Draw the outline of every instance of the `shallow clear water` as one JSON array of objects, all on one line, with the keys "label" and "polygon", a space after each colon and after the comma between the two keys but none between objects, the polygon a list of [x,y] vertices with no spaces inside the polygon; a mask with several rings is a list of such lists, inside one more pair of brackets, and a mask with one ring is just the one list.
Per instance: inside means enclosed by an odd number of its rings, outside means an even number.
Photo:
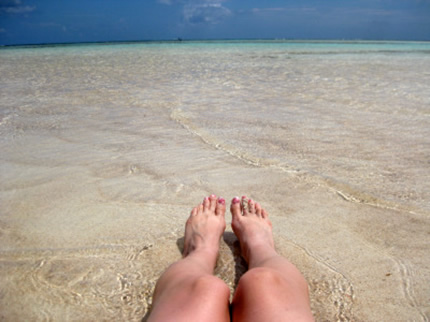
[{"label": "shallow clear water", "polygon": [[[274,219],[282,228],[278,233],[301,247],[329,269],[324,274],[305,267],[305,274],[313,281],[314,313],[323,321],[333,313],[323,300],[325,296],[333,296],[333,311],[339,319],[354,319],[350,301],[355,276],[348,278],[348,268],[341,273],[345,255],[319,248],[288,225],[310,229],[293,214],[311,213],[309,220],[315,224],[324,222],[316,212],[321,211],[332,228],[344,224],[350,228],[342,238],[351,238],[351,248],[370,247],[367,254],[387,254],[387,263],[395,263],[399,279],[391,288],[404,284],[405,296],[413,308],[419,307],[425,290],[410,292],[413,282],[407,280],[409,259],[412,272],[421,270],[426,264],[418,264],[420,256],[397,260],[394,254],[411,253],[389,238],[378,218],[398,218],[399,222],[416,215],[410,224],[428,218],[430,207],[430,43],[374,42],[260,42],[193,42],[92,45],[0,49],[0,202],[1,302],[8,310],[5,316],[32,319],[56,318],[80,313],[111,318],[140,319],[149,307],[151,291],[159,274],[177,256],[176,239],[181,237],[184,219],[192,205],[206,193],[216,192],[228,198],[240,193],[252,193],[273,207]],[[364,212],[373,214],[371,226],[383,228],[372,233],[365,220],[351,219],[356,207],[329,214],[320,209],[323,203],[331,204],[331,193],[340,200],[367,207]],[[218,274],[233,285],[235,265],[225,248]],[[289,249],[300,265],[302,259],[288,242],[280,240],[281,249]],[[321,236],[320,244],[340,242],[334,233]],[[425,235],[425,226],[421,226],[404,239]],[[24,315],[19,308],[22,301],[29,309]],[[284,208],[293,217],[283,218]],[[309,234],[319,234],[317,225]],[[234,179],[239,172],[242,180]]]}]

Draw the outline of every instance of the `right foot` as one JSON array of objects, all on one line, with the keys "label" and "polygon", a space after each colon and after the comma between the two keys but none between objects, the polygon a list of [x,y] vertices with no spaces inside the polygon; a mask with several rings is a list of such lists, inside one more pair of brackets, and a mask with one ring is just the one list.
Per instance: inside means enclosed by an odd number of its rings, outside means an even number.
[{"label": "right foot", "polygon": [[262,264],[268,259],[278,255],[277,254],[274,248],[274,243],[272,233],[272,225],[265,210],[257,203],[250,199],[249,200],[244,196],[241,201],[237,196],[232,201],[230,210],[232,214],[232,228],[235,234],[239,239],[241,247],[242,255],[247,262],[250,268],[256,267]]}]

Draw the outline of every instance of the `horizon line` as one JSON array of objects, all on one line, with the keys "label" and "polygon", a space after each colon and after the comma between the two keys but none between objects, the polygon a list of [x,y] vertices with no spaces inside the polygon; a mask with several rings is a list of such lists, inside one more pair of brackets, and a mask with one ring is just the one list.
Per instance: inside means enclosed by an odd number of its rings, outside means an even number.
[{"label": "horizon line", "polygon": [[192,38],[186,39],[179,37],[178,38],[164,39],[121,40],[109,40],[91,41],[69,42],[50,42],[30,43],[8,44],[0,44],[0,47],[31,47],[33,46],[38,47],[47,46],[45,47],[53,46],[82,45],[97,44],[101,45],[106,44],[122,44],[145,43],[171,43],[194,42],[316,42],[314,43],[325,42],[363,43],[391,43],[400,42],[423,43],[430,42],[430,40],[417,40],[395,39],[362,39],[358,38],[354,39],[322,38],[258,38],[210,38],[206,39]]}]

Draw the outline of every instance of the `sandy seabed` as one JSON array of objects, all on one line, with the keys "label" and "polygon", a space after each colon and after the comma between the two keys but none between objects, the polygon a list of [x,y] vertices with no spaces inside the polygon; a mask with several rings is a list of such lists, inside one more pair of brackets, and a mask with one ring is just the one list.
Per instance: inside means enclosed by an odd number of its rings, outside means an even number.
[{"label": "sandy seabed", "polygon": [[[430,85],[430,56],[425,53],[390,52],[329,48],[317,49],[251,45],[182,45],[92,46],[1,50],[0,58],[0,321],[96,321],[115,320],[140,321],[147,316],[155,283],[167,266],[180,258],[185,221],[192,207],[212,192],[229,200],[235,196],[246,195],[260,202],[271,216],[277,249],[301,270],[309,282],[312,308],[317,321],[428,321],[430,317]],[[247,266],[240,257],[237,241],[229,226],[224,234],[216,274],[233,290]]]}]

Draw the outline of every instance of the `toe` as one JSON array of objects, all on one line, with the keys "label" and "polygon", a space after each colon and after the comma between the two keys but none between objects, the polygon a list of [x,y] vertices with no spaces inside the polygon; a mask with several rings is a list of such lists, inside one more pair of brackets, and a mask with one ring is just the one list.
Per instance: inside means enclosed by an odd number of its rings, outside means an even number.
[{"label": "toe", "polygon": [[197,206],[193,208],[191,212],[190,216],[196,216],[198,212],[199,208],[199,206]]},{"label": "toe", "polygon": [[261,209],[261,214],[264,219],[268,218],[268,213],[263,209]]},{"label": "toe", "polygon": [[211,194],[209,198],[210,204],[209,208],[212,212],[216,212],[215,211],[217,204],[217,199],[216,195],[212,194],[212,196]]},{"label": "toe", "polygon": [[262,210],[261,206],[258,202],[256,203],[255,204],[255,210],[258,217],[262,217]]},{"label": "toe", "polygon": [[241,215],[242,215],[241,210],[240,200],[239,197],[236,197],[232,199],[230,210],[233,218],[233,220],[240,219]]},{"label": "toe", "polygon": [[225,206],[225,199],[221,197],[219,197],[216,204],[215,214],[218,216],[224,216],[225,214],[226,207]]},{"label": "toe", "polygon": [[248,202],[248,210],[250,214],[256,214],[255,203],[252,199],[249,199]]},{"label": "toe", "polygon": [[245,216],[249,214],[248,205],[248,200],[246,196],[242,196],[241,207],[244,217]]},{"label": "toe", "polygon": [[203,209],[204,211],[210,208],[210,201],[209,197],[205,197],[202,203],[203,207]]}]

